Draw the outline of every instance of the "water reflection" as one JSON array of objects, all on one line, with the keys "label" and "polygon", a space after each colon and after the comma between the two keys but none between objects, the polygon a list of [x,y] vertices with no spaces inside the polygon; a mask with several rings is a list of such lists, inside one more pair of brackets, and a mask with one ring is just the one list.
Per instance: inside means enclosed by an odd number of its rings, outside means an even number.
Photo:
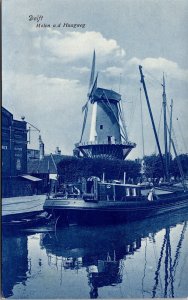
[{"label": "water reflection", "polygon": [[28,263],[28,255],[27,240],[27,236],[12,237],[8,236],[4,237],[3,235],[2,250],[2,283],[3,297],[7,298],[8,297],[12,296],[13,294],[12,290],[15,284],[21,283],[24,285],[27,279]]},{"label": "water reflection", "polygon": [[[186,275],[187,257],[186,241],[188,210],[181,211],[154,218],[122,225],[97,227],[76,227],[62,228],[55,232],[44,233],[30,236],[7,237],[3,238],[3,272],[4,276],[3,283],[4,297],[37,298],[114,298],[175,297],[185,297],[188,293],[188,289],[184,279]],[[24,284],[28,277],[27,290],[23,295],[23,290],[12,288],[20,283]],[[46,288],[42,292],[40,288],[41,284]],[[75,286],[71,282],[76,282]],[[9,250],[14,248],[14,251]]]},{"label": "water reflection", "polygon": [[152,292],[152,298],[156,297],[157,288],[159,283],[159,278],[161,266],[161,263],[164,256],[164,260],[165,270],[165,277],[164,284],[165,282],[164,293],[164,297],[165,299],[168,295],[168,289],[169,289],[171,297],[174,298],[174,287],[175,275],[177,267],[180,254],[180,251],[184,237],[185,232],[187,228],[187,221],[185,221],[183,227],[182,231],[181,231],[178,244],[175,253],[174,259],[172,259],[171,247],[170,236],[170,229],[168,226],[166,229],[163,242],[161,249],[160,255],[157,266],[157,269],[155,273],[155,277],[154,279],[155,283]]}]

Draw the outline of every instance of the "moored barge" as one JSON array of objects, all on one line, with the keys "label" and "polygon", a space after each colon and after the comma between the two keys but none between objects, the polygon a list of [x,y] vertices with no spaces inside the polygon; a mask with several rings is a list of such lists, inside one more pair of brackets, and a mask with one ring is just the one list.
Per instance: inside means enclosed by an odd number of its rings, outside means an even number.
[{"label": "moored barge", "polygon": [[87,181],[87,185],[83,184],[80,192],[73,194],[58,194],[46,198],[44,205],[44,209],[49,212],[54,214],[55,217],[60,217],[59,220],[66,224],[85,224],[108,223],[115,223],[124,222],[135,219],[141,219],[147,217],[153,216],[183,208],[188,207],[188,192],[183,190],[182,188],[177,189],[172,186],[166,187],[146,187],[138,185],[115,183],[114,182],[110,183],[98,181],[98,178],[93,178],[93,180]]}]

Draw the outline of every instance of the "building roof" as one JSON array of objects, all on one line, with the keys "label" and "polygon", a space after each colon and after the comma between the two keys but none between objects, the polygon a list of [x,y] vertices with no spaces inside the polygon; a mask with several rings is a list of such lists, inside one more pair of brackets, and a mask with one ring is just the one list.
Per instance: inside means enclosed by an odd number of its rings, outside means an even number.
[{"label": "building roof", "polygon": [[51,154],[49,155],[45,155],[43,159],[29,159],[27,163],[28,173],[29,174],[35,174],[39,173],[44,174],[57,174],[57,164],[61,161],[68,156],[55,154]]},{"label": "building roof", "polygon": [[42,179],[29,175],[20,175],[20,177],[21,177],[28,180],[36,182],[37,181],[41,181]]},{"label": "building roof", "polygon": [[95,92],[94,90],[93,98],[94,100],[98,100],[102,99],[107,100],[106,98],[107,96],[108,100],[112,100],[119,101],[121,100],[121,95],[118,93],[112,90],[101,88],[96,88]]},{"label": "building roof", "polygon": [[6,108],[2,106],[1,108],[2,112],[2,115],[4,113],[5,114],[12,117],[13,119],[13,114],[6,109]]}]

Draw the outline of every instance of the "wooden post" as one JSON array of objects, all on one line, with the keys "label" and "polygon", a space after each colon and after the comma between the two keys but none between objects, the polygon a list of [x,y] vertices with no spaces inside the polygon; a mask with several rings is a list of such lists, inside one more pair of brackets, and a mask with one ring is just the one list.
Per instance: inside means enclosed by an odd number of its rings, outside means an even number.
[{"label": "wooden post", "polygon": [[105,180],[105,172],[103,172],[102,181],[104,184]]},{"label": "wooden post", "polygon": [[123,183],[126,184],[126,172],[124,172],[124,178]]}]

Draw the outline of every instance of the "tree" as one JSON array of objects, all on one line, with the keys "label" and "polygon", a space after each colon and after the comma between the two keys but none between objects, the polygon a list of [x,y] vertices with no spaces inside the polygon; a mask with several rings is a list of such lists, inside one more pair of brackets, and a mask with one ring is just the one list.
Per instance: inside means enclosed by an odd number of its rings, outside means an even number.
[{"label": "tree", "polygon": [[104,172],[106,180],[112,180],[116,179],[122,181],[125,171],[127,178],[132,178],[135,180],[140,174],[140,169],[141,167],[139,162],[135,161],[128,160],[124,161],[115,159],[111,160],[99,158],[91,159],[93,158],[87,158],[65,157],[58,165],[58,173],[61,181],[66,183],[71,182],[77,182],[83,177],[87,178],[91,176],[98,176],[101,180]]},{"label": "tree", "polygon": [[153,178],[159,178],[164,176],[164,173],[162,163],[159,155],[152,154],[152,155],[144,157],[145,169],[145,173],[146,177]]},{"label": "tree", "polygon": [[[164,177],[164,173],[162,163],[159,155],[152,154],[152,155],[144,157],[145,167],[145,173],[146,177],[154,178],[158,177]],[[177,158],[172,159],[172,156],[170,156],[169,163],[169,175],[172,176],[176,176],[174,177],[180,176],[180,173],[177,161]],[[183,171],[185,175],[188,174],[188,155],[186,154],[182,154],[178,156],[178,158],[182,166]],[[163,161],[165,157],[163,155]]]},{"label": "tree", "polygon": [[178,156],[178,158],[175,157],[172,162],[171,167],[171,172],[175,177],[180,176],[180,173],[177,160],[179,159],[180,162],[183,170],[184,175],[188,175],[188,154],[182,154]]}]

